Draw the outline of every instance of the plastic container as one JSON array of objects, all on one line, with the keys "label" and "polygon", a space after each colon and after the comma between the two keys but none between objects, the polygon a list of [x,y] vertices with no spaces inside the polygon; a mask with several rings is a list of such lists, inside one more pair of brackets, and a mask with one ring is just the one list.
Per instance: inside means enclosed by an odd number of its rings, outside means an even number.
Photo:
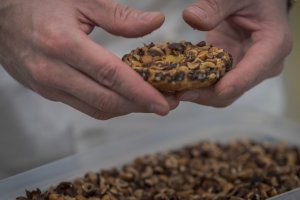
[{"label": "plastic container", "polygon": [[202,120],[196,119],[183,120],[181,124],[172,124],[172,121],[166,122],[165,126],[153,127],[137,137],[127,138],[120,141],[102,145],[88,151],[68,157],[63,159],[6,179],[0,181],[0,200],[11,200],[16,198],[17,196],[24,195],[25,189],[31,190],[37,188],[46,189],[51,185],[55,185],[62,181],[72,180],[78,176],[82,176],[89,171],[96,171],[115,166],[119,166],[130,161],[136,157],[142,155],[179,148],[186,144],[201,140],[211,140],[224,141],[240,138],[247,138],[262,141],[283,141],[300,146],[300,125],[291,121],[265,113],[253,110],[240,110],[216,111],[202,112],[205,116]]}]

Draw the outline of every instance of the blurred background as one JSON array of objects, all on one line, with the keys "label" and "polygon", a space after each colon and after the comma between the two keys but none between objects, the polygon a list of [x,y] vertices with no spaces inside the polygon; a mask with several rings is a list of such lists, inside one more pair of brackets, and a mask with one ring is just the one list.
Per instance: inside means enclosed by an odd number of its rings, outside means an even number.
[{"label": "blurred background", "polygon": [[[183,121],[199,121],[188,125],[193,126],[201,131],[201,123],[218,116],[223,113],[231,117],[232,112],[236,117],[239,110],[255,112],[262,115],[267,113],[273,116],[280,116],[300,123],[300,92],[299,88],[300,62],[300,28],[299,24],[300,14],[299,4],[296,4],[290,14],[290,19],[294,37],[294,50],[287,60],[283,75],[265,81],[248,92],[230,107],[222,109],[213,108],[187,103],[183,103],[166,117],[161,117],[150,114],[134,114],[106,121],[98,121],[84,115],[60,103],[49,101],[24,88],[11,78],[4,70],[0,67],[0,120],[0,179],[7,177],[75,153],[85,151],[97,146],[119,140],[131,138],[148,133],[155,134],[160,134],[159,130],[151,133],[154,126],[156,130],[163,129],[174,124],[179,124]],[[195,1],[189,0],[153,0],[149,1],[133,0],[127,0],[128,5],[147,10],[159,10],[165,13],[166,20],[163,26],[158,30],[145,37],[136,39],[127,39],[113,36],[100,29],[96,29],[91,33],[91,38],[103,46],[109,49],[120,57],[131,50],[145,43],[155,42],[189,40],[194,43],[205,39],[205,33],[194,30],[186,25],[181,17],[182,9]],[[183,134],[189,127],[182,127]]]},{"label": "blurred background", "polygon": [[286,67],[283,72],[285,90],[287,91],[287,105],[286,109],[285,114],[289,117],[300,122],[300,87],[299,89],[300,83],[299,75],[300,73],[300,36],[300,6],[298,1],[290,13],[290,21],[293,35],[294,43],[294,47],[292,52],[288,58],[286,63]]}]

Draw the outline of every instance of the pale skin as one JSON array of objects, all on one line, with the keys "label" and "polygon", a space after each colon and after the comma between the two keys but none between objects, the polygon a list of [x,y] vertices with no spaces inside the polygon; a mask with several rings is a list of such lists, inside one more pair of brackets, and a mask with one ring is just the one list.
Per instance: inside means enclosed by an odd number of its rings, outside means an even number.
[{"label": "pale skin", "polygon": [[[146,82],[116,56],[100,45],[89,39],[88,34],[97,26],[113,34],[128,37],[138,37],[148,34],[161,26],[165,20],[163,14],[158,12],[143,12],[109,0],[32,0],[28,1],[14,0],[1,0],[0,5],[0,62],[9,73],[22,84],[48,99],[62,102],[92,117],[103,120],[135,112],[155,113],[161,115],[165,115],[171,110],[176,108],[180,100],[218,107],[228,106],[245,92],[267,78],[277,75],[281,72],[284,59],[290,51],[292,45],[288,24],[285,0],[272,0],[268,1],[254,0],[200,0],[184,10],[183,17],[192,27],[201,30],[208,31],[208,42],[225,49],[233,54],[236,66],[232,71],[213,87],[181,93],[176,96],[164,96]],[[202,9],[206,16],[199,14]]]},{"label": "pale skin", "polygon": [[164,16],[157,12],[143,12],[109,0],[32,0],[28,1],[14,0],[1,0],[0,5],[0,47],[1,63],[4,67],[15,79],[42,96],[53,101],[59,101],[69,105],[80,111],[98,119],[107,119],[135,112],[147,112],[165,115],[178,105],[178,101],[170,97],[165,97],[147,83],[116,56],[100,45],[95,43],[87,36],[96,25],[113,34],[128,37],[138,37],[149,33],[161,26],[164,21]]},{"label": "pale skin", "polygon": [[290,52],[292,48],[292,39],[288,22],[287,0],[266,0],[268,1],[256,0],[200,0],[184,10],[183,17],[188,24],[199,30],[208,31],[207,36],[207,42],[219,47],[224,48],[233,55],[235,68],[231,71],[214,86],[210,88],[185,92],[178,95],[179,100],[195,102],[199,104],[217,107],[227,107],[247,91],[264,80],[280,74],[283,68],[283,63],[285,58]]}]

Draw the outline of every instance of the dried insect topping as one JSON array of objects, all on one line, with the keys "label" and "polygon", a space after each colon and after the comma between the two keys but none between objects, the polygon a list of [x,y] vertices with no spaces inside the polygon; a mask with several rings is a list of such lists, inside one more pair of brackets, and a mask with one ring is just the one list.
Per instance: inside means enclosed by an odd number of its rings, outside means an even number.
[{"label": "dried insect topping", "polygon": [[[144,47],[138,48],[123,56],[122,60],[135,70],[137,72],[147,81],[159,90],[164,91],[179,91],[207,87],[213,84],[221,78],[227,72],[232,68],[233,62],[232,56],[222,49],[211,46],[213,45],[208,45],[203,41],[194,46],[191,42],[182,41],[178,43],[161,43],[157,44],[151,43],[147,45],[145,43]],[[178,78],[178,74],[180,74],[180,78]]]}]

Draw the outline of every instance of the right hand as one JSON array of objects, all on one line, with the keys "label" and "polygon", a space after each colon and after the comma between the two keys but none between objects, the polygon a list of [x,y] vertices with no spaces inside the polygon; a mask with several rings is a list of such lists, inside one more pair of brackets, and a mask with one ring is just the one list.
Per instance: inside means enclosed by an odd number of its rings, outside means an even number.
[{"label": "right hand", "polygon": [[0,4],[0,62],[13,77],[24,85],[46,98],[55,101],[60,101],[71,106],[80,111],[98,119],[107,119],[135,112],[152,112],[160,115],[164,115],[177,106],[179,102],[172,98],[167,98],[163,96],[116,56],[104,48],[95,43],[87,36],[96,25],[113,34],[128,37],[137,37],[145,35],[160,27],[164,20],[164,16],[157,12],[143,12],[109,0],[92,0],[88,1],[78,0],[33,0],[29,1],[11,0],[2,0]]},{"label": "right hand", "polygon": [[196,2],[184,10],[183,15],[185,21],[194,28],[203,31],[207,31],[207,43],[213,44],[226,50],[232,54],[234,63],[234,67],[219,81],[213,86],[205,89],[193,90],[178,94],[179,99],[203,105],[218,107],[225,107],[230,105],[250,89],[267,79],[278,75],[282,72],[285,59],[291,51],[293,44],[288,20],[287,1],[283,0],[261,1],[263,0],[246,0],[242,1],[238,0],[197,0]]}]

